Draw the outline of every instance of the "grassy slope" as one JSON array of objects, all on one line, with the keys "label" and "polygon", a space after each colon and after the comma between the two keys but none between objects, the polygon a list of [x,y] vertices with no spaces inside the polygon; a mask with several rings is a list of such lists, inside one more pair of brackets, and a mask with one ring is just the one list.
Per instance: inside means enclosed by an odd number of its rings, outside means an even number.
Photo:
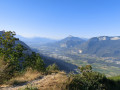
[{"label": "grassy slope", "polygon": [[[5,87],[1,89],[4,90],[8,90],[6,89],[14,90],[18,90],[16,89],[23,90],[27,90],[24,88],[36,88],[38,89],[32,89],[34,90],[61,90],[65,89],[68,79],[69,80],[65,72],[60,71],[60,72],[47,75],[42,75],[42,78],[38,78],[41,77],[41,73],[36,72],[38,71],[34,71],[30,69],[28,71],[23,74],[12,79],[8,82],[8,85],[4,85],[0,87]],[[27,82],[29,83],[25,84],[22,82]],[[14,86],[14,84],[18,84],[17,86]],[[21,83],[23,83],[22,86]],[[13,86],[10,85],[12,85],[13,83]],[[31,89],[29,89],[31,90],[33,90]]]}]

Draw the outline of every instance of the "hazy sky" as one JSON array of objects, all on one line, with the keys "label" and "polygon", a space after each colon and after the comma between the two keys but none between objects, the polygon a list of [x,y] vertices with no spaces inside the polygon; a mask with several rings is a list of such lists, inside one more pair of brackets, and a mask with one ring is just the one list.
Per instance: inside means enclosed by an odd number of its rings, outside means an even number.
[{"label": "hazy sky", "polygon": [[27,37],[33,37],[35,36],[52,38],[57,39],[63,38],[69,35],[70,35],[89,38],[90,37],[107,35],[112,36],[120,36],[120,0],[0,0],[0,30],[5,30],[10,31],[8,30],[14,31],[18,34]]}]

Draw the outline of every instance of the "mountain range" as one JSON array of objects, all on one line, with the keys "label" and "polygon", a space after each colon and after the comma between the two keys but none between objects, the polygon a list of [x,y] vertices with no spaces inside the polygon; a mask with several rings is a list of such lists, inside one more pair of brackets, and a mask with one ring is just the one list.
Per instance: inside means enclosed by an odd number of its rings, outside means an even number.
[{"label": "mountain range", "polygon": [[77,53],[86,54],[95,55],[101,57],[119,57],[120,55],[120,37],[118,36],[111,37],[107,36],[94,37],[89,39],[88,40],[77,37],[71,36],[69,36],[61,40],[52,42],[50,43],[45,44],[44,42],[44,45],[39,45],[39,47],[49,51],[53,50],[56,51],[60,52],[61,50],[64,51],[64,50],[67,51],[71,51],[72,49],[72,51]]},{"label": "mountain range", "polygon": [[113,37],[105,36],[101,36],[99,37],[95,37],[90,39],[79,47],[82,49],[82,50],[84,54],[95,54],[96,56],[105,57],[119,57],[120,55],[120,37],[118,36]]},{"label": "mountain range", "polygon": [[44,49],[49,51],[53,50],[58,51],[64,50],[69,51],[71,50],[77,53],[88,54],[95,55],[101,57],[119,57],[120,55],[120,36],[113,36],[115,37],[106,36],[94,37],[89,39],[85,39],[77,37],[71,36],[71,35],[61,40],[56,40],[45,38],[38,37],[30,38],[26,38],[19,35],[15,36],[21,39],[20,40],[24,42],[31,47],[39,47],[44,48]]},{"label": "mountain range", "polygon": [[109,36],[105,36],[95,37],[88,39],[88,40],[77,37],[71,36],[69,36],[63,39],[52,43],[48,43],[43,45],[39,45],[39,47],[35,47],[34,50],[39,53],[43,55],[44,55],[44,59],[46,57],[52,58],[56,61],[57,60],[61,60],[66,62],[71,63],[78,66],[85,65],[89,64],[93,66],[93,70],[98,71],[102,73],[104,73],[109,76],[110,75],[115,75],[120,74],[120,56],[120,37],[118,36],[111,37]]},{"label": "mountain range", "polygon": [[16,35],[16,37],[20,39],[20,40],[24,42],[31,47],[39,47],[41,45],[48,43],[52,43],[58,40],[51,39],[40,37],[34,37],[30,38],[24,37],[20,35]]}]

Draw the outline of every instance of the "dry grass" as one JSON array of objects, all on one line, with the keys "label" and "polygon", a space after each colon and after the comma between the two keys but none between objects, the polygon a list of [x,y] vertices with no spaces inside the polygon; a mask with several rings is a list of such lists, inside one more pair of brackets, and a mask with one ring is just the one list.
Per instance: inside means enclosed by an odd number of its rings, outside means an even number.
[{"label": "dry grass", "polygon": [[29,69],[26,73],[21,76],[15,78],[10,80],[12,83],[13,85],[13,82],[16,82],[16,79],[18,84],[18,81],[21,82],[34,80],[34,82],[30,83],[29,83],[25,85],[20,86],[20,85],[16,87],[11,87],[11,90],[27,90],[26,88],[32,88],[28,90],[34,90],[33,88],[37,88],[35,90],[70,90],[65,88],[67,87],[65,86],[69,85],[70,81],[71,81],[69,77],[68,78],[65,72],[61,72],[53,73],[49,75],[43,76],[43,78],[35,80],[34,79],[39,77],[40,76],[42,75],[38,72],[30,70]]},{"label": "dry grass", "polygon": [[4,60],[4,57],[0,57],[0,72],[3,72],[8,65]]},{"label": "dry grass", "polygon": [[36,85],[34,86],[36,87],[40,90],[66,90],[66,86],[69,80],[69,79],[66,74],[65,72],[60,72],[56,74],[54,73],[50,75],[48,75],[44,78],[35,84],[38,84]]},{"label": "dry grass", "polygon": [[35,79],[40,77],[41,76],[43,75],[39,72],[35,70],[33,70],[30,68],[28,68],[25,73],[22,74],[17,76],[18,77],[15,77],[11,79],[7,82],[7,84],[12,85],[24,83]]}]

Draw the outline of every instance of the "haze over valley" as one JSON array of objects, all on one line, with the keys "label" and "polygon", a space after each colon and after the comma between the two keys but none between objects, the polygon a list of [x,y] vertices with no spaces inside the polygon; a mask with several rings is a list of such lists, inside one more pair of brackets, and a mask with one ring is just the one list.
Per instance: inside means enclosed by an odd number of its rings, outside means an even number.
[{"label": "haze over valley", "polygon": [[[49,60],[54,59],[52,62],[52,63],[56,62],[57,64],[56,60],[63,60],[60,62],[64,61],[68,63],[70,63],[74,65],[79,66],[84,65],[82,66],[89,64],[93,66],[93,70],[97,71],[101,73],[105,73],[108,76],[112,76],[120,74],[120,57],[119,59],[120,53],[120,37],[118,36],[112,36],[114,37],[108,36],[103,36],[95,37],[88,39],[83,38],[75,37],[71,35],[61,40],[53,40],[49,39],[45,40],[45,38],[40,38],[35,41],[32,39],[26,38],[29,40],[24,39],[22,40],[28,45],[35,51],[41,54],[41,56],[52,58]],[[77,67],[73,69],[77,70]],[[28,40],[29,41],[31,42],[29,44]],[[22,39],[21,37],[20,39]],[[37,43],[34,43],[35,42]]]}]

